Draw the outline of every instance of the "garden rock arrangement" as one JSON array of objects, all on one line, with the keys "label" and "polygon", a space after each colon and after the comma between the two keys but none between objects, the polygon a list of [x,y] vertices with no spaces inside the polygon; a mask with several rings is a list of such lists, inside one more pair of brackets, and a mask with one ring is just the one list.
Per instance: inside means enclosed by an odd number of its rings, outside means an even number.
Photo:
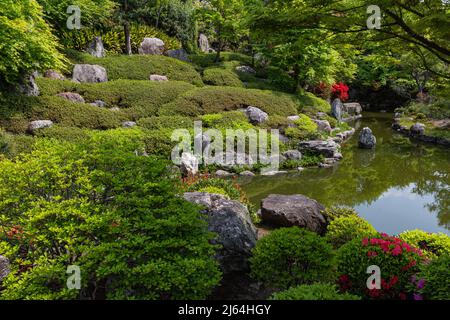
[{"label": "garden rock arrangement", "polygon": [[190,62],[190,60],[187,52],[182,47],[181,49],[169,50],[164,54],[167,55],[169,57],[180,60],[186,62]]},{"label": "garden rock arrangement", "polygon": [[360,148],[367,149],[374,149],[376,145],[376,138],[373,134],[371,129],[367,127],[363,128],[360,134],[358,144]]},{"label": "garden rock arrangement", "polygon": [[44,73],[44,77],[57,80],[65,80],[65,77],[56,71],[54,70],[48,70]]},{"label": "garden rock arrangement", "polygon": [[273,194],[262,200],[260,213],[263,223],[279,227],[284,227],[299,226],[320,234],[324,233],[327,225],[325,218],[321,213],[326,208],[316,201],[302,195],[281,195]]},{"label": "garden rock arrangement", "polygon": [[425,128],[423,124],[417,123],[411,126],[411,128],[407,128],[407,127],[402,125],[396,120],[392,125],[392,129],[400,133],[423,142],[436,144],[441,145],[446,147],[450,147],[450,139],[443,137],[438,137],[425,134]]},{"label": "garden rock arrangement", "polygon": [[25,78],[19,86],[19,91],[25,95],[28,96],[39,96],[40,92],[40,90],[37,84],[36,83],[37,72],[33,72],[32,74],[26,77]]},{"label": "garden rock arrangement", "polygon": [[56,95],[72,102],[79,103],[85,103],[85,100],[80,94],[71,92],[63,92]]},{"label": "garden rock arrangement", "polygon": [[236,71],[249,74],[256,74],[256,71],[252,68],[249,66],[237,66],[236,69]]},{"label": "garden rock arrangement", "polygon": [[138,50],[140,55],[141,54],[162,55],[164,52],[165,48],[165,44],[161,39],[157,38],[144,38]]},{"label": "garden rock arrangement", "polygon": [[326,158],[333,158],[337,156],[339,152],[340,145],[331,139],[323,141],[324,140],[316,140],[306,141],[300,142],[299,147],[299,151],[307,151],[316,154],[322,155]]},{"label": "garden rock arrangement", "polygon": [[38,120],[30,122],[28,128],[30,132],[34,132],[35,130],[52,127],[53,125],[53,121],[49,120]]},{"label": "garden rock arrangement", "polygon": [[168,80],[167,76],[152,74],[154,75],[150,75],[150,78],[149,76],[150,81],[161,82],[168,81]]},{"label": "garden rock arrangement", "polygon": [[209,41],[207,36],[205,34],[201,33],[199,36],[198,45],[201,52],[206,53],[210,53],[212,49],[210,47]]},{"label": "garden rock arrangement", "polygon": [[198,173],[198,168],[199,162],[196,156],[190,153],[186,152],[184,152],[181,157],[181,163],[180,168],[183,175],[186,176],[194,175]]},{"label": "garden rock arrangement", "polygon": [[343,112],[345,112],[350,115],[352,116],[359,115],[362,113],[362,107],[360,104],[360,103],[355,102],[353,103],[344,103],[342,107]]},{"label": "garden rock arrangement", "polygon": [[3,280],[3,279],[7,277],[10,272],[10,265],[9,260],[5,257],[1,255],[0,256],[0,285]]},{"label": "garden rock arrangement", "polygon": [[221,195],[196,192],[184,194],[184,198],[188,201],[206,207],[205,212],[208,217],[208,221],[209,231],[217,233],[217,237],[213,242],[222,246],[218,251],[216,258],[220,262],[222,270],[225,273],[248,270],[247,260],[251,255],[251,249],[256,245],[257,237],[257,231],[252,222],[247,208],[237,201],[229,200]]},{"label": "garden rock arrangement", "polygon": [[269,117],[267,113],[258,108],[251,106],[249,106],[246,110],[245,112],[250,122],[254,124],[260,124],[266,121],[267,121],[268,117]]},{"label": "garden rock arrangement", "polygon": [[331,111],[333,116],[339,121],[343,120],[342,119],[343,107],[342,101],[338,98],[337,98],[332,102]]},{"label": "garden rock arrangement", "polygon": [[91,55],[97,58],[102,58],[106,56],[106,55],[103,43],[101,37],[98,36],[97,35],[89,45],[86,51]]},{"label": "garden rock arrangement", "polygon": [[97,65],[83,64],[75,64],[73,71],[73,81],[83,83],[95,83],[106,82],[108,81],[107,72],[105,68],[101,66]]}]

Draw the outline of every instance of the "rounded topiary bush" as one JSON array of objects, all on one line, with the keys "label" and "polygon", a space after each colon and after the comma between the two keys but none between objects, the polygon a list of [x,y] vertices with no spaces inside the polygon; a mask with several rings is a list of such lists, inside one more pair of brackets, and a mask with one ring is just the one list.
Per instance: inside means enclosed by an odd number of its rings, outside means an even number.
[{"label": "rounded topiary bush", "polygon": [[414,300],[430,299],[428,300],[450,300],[450,255],[445,254],[421,266],[418,274],[413,276],[411,280],[411,290],[413,293]]},{"label": "rounded topiary bush", "polygon": [[281,289],[286,289],[293,286],[329,280],[332,274],[331,270],[332,266],[333,251],[331,245],[327,243],[325,239],[314,233],[297,227],[277,229],[259,241],[253,251],[253,257],[250,258],[251,272],[252,277],[263,282],[269,286]]},{"label": "rounded topiary bush", "polygon": [[339,247],[348,242],[354,239],[372,236],[376,234],[375,228],[368,222],[364,219],[358,216],[353,215],[349,216],[345,216],[334,219],[328,226],[326,237],[329,242],[335,247]]},{"label": "rounded topiary bush", "polygon": [[446,254],[450,255],[450,237],[443,233],[428,233],[424,231],[420,230],[410,230],[412,231],[407,231],[400,234],[399,238],[408,243],[422,250],[424,256],[431,259],[441,255]]},{"label": "rounded topiary bush", "polygon": [[[356,239],[343,245],[337,252],[337,269],[341,290],[367,298],[380,299],[406,299],[408,290],[407,288],[412,275],[418,271],[418,266],[423,260],[421,251],[398,238],[389,236],[385,234],[378,234],[377,236],[360,239]],[[381,288],[368,290],[367,281],[370,275],[367,272],[369,266],[378,266],[381,271]]]},{"label": "rounded topiary bush", "polygon": [[209,68],[203,71],[203,81],[207,84],[217,86],[243,87],[244,86],[242,82],[237,74],[229,70],[221,68]]},{"label": "rounded topiary bush", "polygon": [[287,290],[276,293],[269,300],[360,300],[361,298],[355,295],[347,293],[340,293],[335,285],[329,284],[316,283],[311,285],[302,285],[295,287],[293,287]]}]

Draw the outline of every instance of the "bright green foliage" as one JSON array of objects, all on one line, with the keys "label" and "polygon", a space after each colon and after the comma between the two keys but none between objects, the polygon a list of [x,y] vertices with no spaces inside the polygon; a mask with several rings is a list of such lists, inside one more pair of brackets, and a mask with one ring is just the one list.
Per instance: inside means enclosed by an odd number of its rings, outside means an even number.
[{"label": "bright green foliage", "polygon": [[224,189],[218,187],[210,186],[209,187],[205,187],[198,190],[196,191],[198,192],[214,194],[217,194],[222,195],[229,199],[229,197],[227,193]]},{"label": "bright green foliage", "polygon": [[181,116],[162,116],[158,117],[155,116],[147,118],[143,118],[138,121],[138,125],[151,130],[156,130],[177,129],[192,129],[194,125],[194,122],[192,118]]},{"label": "bright green foliage", "polygon": [[[138,130],[130,129],[102,133],[94,133],[83,146],[50,140],[38,142],[37,150],[13,162],[5,160],[0,163],[0,249],[12,262],[12,274],[3,282],[4,290],[0,292],[0,297],[6,299],[205,299],[220,279],[218,264],[213,260],[214,248],[208,243],[212,236],[208,233],[206,224],[197,207],[185,201],[176,194],[178,190],[167,169],[168,164],[153,157],[137,156],[143,146],[139,141],[143,136]],[[67,290],[67,265],[78,265],[82,273],[82,290]]]},{"label": "bright green foliage", "polygon": [[200,74],[188,63],[175,59],[169,57],[156,55],[108,56],[104,58],[96,58],[87,54],[82,54],[71,52],[71,56],[75,63],[80,63],[95,64],[103,66],[107,71],[109,80],[127,79],[134,80],[148,80],[150,75],[155,74],[167,76],[170,81],[184,81],[199,86],[203,85]]},{"label": "bright green foliage", "polygon": [[[66,48],[84,51],[91,42],[95,36],[101,36],[103,44],[107,54],[121,54],[126,52],[125,43],[125,37],[123,32],[123,28],[119,27],[104,30],[103,29],[97,30],[84,28],[80,30],[72,30],[63,32],[62,41]],[[155,28],[144,25],[133,25],[130,26],[130,32],[132,52],[137,54],[140,46],[144,38],[150,38],[154,37],[163,40],[166,50],[178,49],[181,47],[181,43],[176,39]]]},{"label": "bright green foliage", "polygon": [[352,208],[350,207],[335,206],[328,208],[324,211],[322,213],[326,219],[326,220],[330,222],[338,218],[345,217],[359,216],[358,215],[358,213]]},{"label": "bright green foliage", "polygon": [[306,285],[302,285],[295,287],[293,287],[287,290],[276,293],[269,299],[273,300],[360,300],[361,298],[357,296],[346,293],[341,294],[335,285],[329,284],[315,283],[317,284]]},{"label": "bright green foliage", "polygon": [[411,291],[422,296],[422,298],[429,300],[450,300],[450,255],[444,254],[433,260],[428,264],[421,265],[420,270],[417,275],[413,279],[411,289]]},{"label": "bright green foliage", "polygon": [[86,141],[90,135],[87,130],[76,127],[68,127],[56,125],[52,127],[39,130],[34,135],[38,137],[43,137],[65,141],[80,143]]},{"label": "bright green foliage", "polygon": [[350,241],[354,239],[361,239],[365,237],[369,237],[375,235],[376,231],[374,227],[368,222],[364,219],[355,215],[351,215],[346,217],[340,217],[333,220],[328,226],[326,237],[327,239],[333,246],[337,248]]},{"label": "bright green foliage", "polygon": [[285,134],[287,137],[299,140],[313,139],[318,136],[318,126],[311,118],[304,114],[300,114],[299,119],[294,121],[295,127],[289,127],[285,129]]},{"label": "bright green foliage", "polygon": [[243,84],[236,73],[225,69],[219,68],[209,68],[204,71],[203,76],[203,80],[206,84],[218,86],[243,87]]},{"label": "bright green foliage", "polygon": [[450,255],[450,237],[443,233],[428,233],[424,231],[420,230],[412,230],[410,231],[406,231],[400,234],[399,238],[408,243],[422,250],[425,256],[432,259],[445,254]]},{"label": "bright green foliage", "polygon": [[[343,291],[358,295],[364,298],[381,299],[405,299],[410,281],[411,277],[418,271],[418,266],[423,260],[422,253],[418,250],[400,239],[383,234],[362,239],[358,238],[351,241],[340,247],[337,252],[337,270],[339,277],[339,283]],[[367,286],[367,280],[369,276],[366,270],[371,266],[379,266],[381,269],[381,289],[368,290]]]},{"label": "bright green foliage", "polygon": [[67,13],[67,8],[72,5],[80,8],[81,14],[81,25],[83,28],[96,26],[110,18],[112,11],[115,5],[114,1],[110,0],[36,0],[43,8],[45,18],[53,27],[57,31],[58,35],[62,34],[64,32],[77,32],[77,30],[68,30],[66,24],[69,17],[72,13]]},{"label": "bright green foliage", "polygon": [[46,95],[53,96],[61,92],[76,92],[82,95],[88,103],[98,100],[103,100],[106,104],[106,108],[110,109],[114,107],[118,107],[131,119],[137,119],[156,115],[161,106],[176,99],[181,94],[195,88],[194,86],[185,82],[175,81],[159,83],[149,81],[137,80],[120,80],[94,84],[76,84],[70,81],[62,81],[43,78],[39,78],[38,83],[42,91],[42,95]]},{"label": "bright green foliage", "polygon": [[298,96],[302,106],[304,106],[304,107],[301,111],[305,113],[308,113],[315,116],[318,112],[322,112],[327,113],[331,112],[331,106],[328,102],[323,99],[320,98],[309,92],[304,92],[306,93],[299,93]]},{"label": "bright green foliage", "polygon": [[252,59],[250,56],[234,52],[221,52],[221,61],[219,64],[216,60],[216,55],[212,53],[208,54],[203,53],[199,54],[193,54],[189,56],[193,64],[197,65],[200,68],[205,68],[223,66],[223,63],[228,62],[238,62],[243,65],[251,65]]},{"label": "bright green foliage", "polygon": [[249,106],[257,106],[270,115],[289,115],[296,114],[299,107],[299,103],[295,96],[290,95],[277,92],[238,88],[232,87],[206,87],[190,91],[182,95],[174,101],[162,107],[160,113],[168,115],[178,114],[193,116],[212,113],[217,113],[225,111],[230,111]]},{"label": "bright green foliage", "polygon": [[25,75],[35,70],[41,71],[51,68],[59,69],[63,67],[64,58],[58,51],[59,47],[56,38],[52,35],[49,27],[43,19],[42,9],[35,0],[2,0],[0,3],[0,84],[14,84],[22,80]]},{"label": "bright green foliage", "polygon": [[170,156],[173,149],[177,143],[171,141],[172,129],[164,130],[158,129],[160,130],[143,130],[143,140],[145,145],[145,149],[147,153],[168,159]]},{"label": "bright green foliage", "polygon": [[297,227],[277,229],[259,241],[253,251],[253,255],[250,259],[252,277],[263,282],[269,286],[281,289],[286,289],[292,286],[303,284],[308,284],[320,281],[328,281],[331,274],[332,260],[333,254],[331,246],[327,243],[325,239],[314,233]]},{"label": "bright green foliage", "polygon": [[236,130],[241,129],[243,130],[254,129],[254,125],[250,124],[246,116],[243,112],[239,111],[231,111],[223,113],[215,114],[209,114],[201,116],[200,119],[205,127],[219,129],[219,130],[234,129]]}]

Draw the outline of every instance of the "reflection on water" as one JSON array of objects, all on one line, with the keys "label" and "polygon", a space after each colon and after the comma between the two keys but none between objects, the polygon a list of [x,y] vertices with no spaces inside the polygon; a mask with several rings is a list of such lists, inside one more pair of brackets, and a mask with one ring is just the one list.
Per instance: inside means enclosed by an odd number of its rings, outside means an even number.
[{"label": "reflection on water", "polygon": [[[271,177],[256,177],[248,183],[244,182],[243,187],[256,205],[269,194],[303,194],[317,200],[327,206],[336,205],[345,205],[353,207],[379,230],[392,234],[416,228],[431,232],[444,232],[450,235],[450,150],[444,148],[413,141],[390,130],[392,114],[386,113],[368,113],[356,124],[357,132],[343,147],[344,160],[332,168],[321,169],[315,168],[285,176]],[[377,138],[377,150],[362,150],[357,147],[357,138],[361,129],[369,125]]]}]

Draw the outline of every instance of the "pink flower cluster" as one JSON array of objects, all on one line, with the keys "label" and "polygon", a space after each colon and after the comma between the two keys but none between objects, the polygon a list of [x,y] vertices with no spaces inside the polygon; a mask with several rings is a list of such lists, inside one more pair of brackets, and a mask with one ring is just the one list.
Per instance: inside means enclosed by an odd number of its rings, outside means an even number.
[{"label": "pink flower cluster", "polygon": [[[376,246],[382,249],[383,252],[390,254],[393,256],[398,256],[406,252],[412,252],[416,253],[420,256],[422,256],[421,250],[412,246],[407,243],[396,237],[392,237],[382,232],[381,237],[377,238],[365,238],[361,241],[363,246]],[[378,255],[378,253],[374,251],[369,251],[367,254],[368,257],[374,257]]]}]

